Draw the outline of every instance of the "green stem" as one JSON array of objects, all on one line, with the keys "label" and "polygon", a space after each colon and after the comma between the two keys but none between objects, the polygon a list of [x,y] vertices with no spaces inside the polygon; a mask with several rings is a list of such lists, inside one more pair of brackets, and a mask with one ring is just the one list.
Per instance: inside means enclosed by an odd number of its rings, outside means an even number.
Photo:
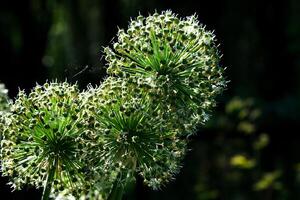
[{"label": "green stem", "polygon": [[46,182],[43,193],[42,200],[48,200],[49,198],[49,197],[51,190],[54,178],[56,167],[56,161],[54,165],[54,166],[51,167],[48,173],[47,179]]},{"label": "green stem", "polygon": [[122,176],[122,172],[120,172],[117,177],[115,181],[111,192],[108,198],[108,200],[122,200],[122,199],[124,192],[124,186],[120,183],[121,181]]}]

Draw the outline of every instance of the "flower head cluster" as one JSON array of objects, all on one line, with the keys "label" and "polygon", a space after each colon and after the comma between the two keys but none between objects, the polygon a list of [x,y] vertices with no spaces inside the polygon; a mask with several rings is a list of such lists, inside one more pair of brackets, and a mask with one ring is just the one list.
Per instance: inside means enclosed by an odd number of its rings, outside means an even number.
[{"label": "flower head cluster", "polygon": [[100,166],[104,166],[109,170],[137,173],[144,177],[145,183],[154,188],[158,188],[165,183],[172,179],[173,175],[178,171],[180,161],[185,153],[185,141],[178,138],[176,132],[172,128],[172,122],[168,120],[169,113],[160,110],[159,106],[153,103],[149,95],[149,89],[143,79],[138,80],[131,78],[125,79],[110,77],[104,81],[100,87],[95,88],[91,88],[82,95],[86,98],[85,109],[89,111],[89,124],[94,126],[98,133],[98,145],[95,150],[99,156],[95,158],[99,163]]},{"label": "flower head cluster", "polygon": [[24,184],[29,184],[37,187],[44,187],[46,181],[53,186],[53,191],[62,191],[66,188],[71,188],[75,185],[81,183],[85,177],[84,173],[88,170],[84,158],[91,141],[83,139],[81,136],[85,129],[85,125],[83,121],[81,105],[82,105],[77,87],[66,83],[54,83],[46,83],[42,86],[38,85],[27,96],[24,91],[20,91],[14,103],[11,107],[11,112],[6,117],[4,123],[3,137],[1,143],[1,153],[2,163],[1,170],[3,175],[11,177],[11,184],[13,188],[18,189]]},{"label": "flower head cluster", "polygon": [[[160,14],[156,13],[147,17],[139,16],[131,22],[127,31],[119,30],[118,39],[111,48],[105,48],[106,58],[108,65],[107,72],[111,75],[99,87],[90,87],[85,91],[80,93],[75,85],[54,82],[36,86],[28,95],[21,91],[5,117],[0,118],[0,131],[3,132],[1,142],[1,170],[3,175],[11,177],[11,184],[14,189],[19,189],[24,184],[29,184],[38,188],[44,187],[43,196],[47,197],[51,196],[66,199],[110,199],[109,193],[114,194],[115,189],[133,179],[137,174],[143,177],[146,184],[156,190],[171,180],[178,171],[186,150],[187,142],[184,136],[193,132],[197,124],[205,122],[211,109],[215,104],[215,97],[224,89],[226,82],[223,76],[223,70],[219,65],[219,55],[213,33],[206,30],[197,20],[194,15],[183,19],[179,18],[169,10]],[[0,84],[0,104],[2,100],[1,91],[5,91]]]},{"label": "flower head cluster", "polygon": [[[156,93],[160,97],[160,101],[165,101],[165,105],[170,105],[179,114],[179,118],[191,120],[192,117],[195,122],[206,122],[209,111],[215,104],[214,98],[222,91],[226,84],[223,75],[223,70],[219,65],[219,54],[217,48],[214,34],[206,30],[197,20],[195,15],[183,19],[179,18],[170,11],[165,11],[160,14],[156,13],[147,17],[139,16],[134,20],[132,20],[127,31],[120,29],[118,33],[118,38],[111,49],[108,47],[104,49],[108,63],[107,73],[123,77],[131,76],[138,77],[144,77],[149,83],[157,87]],[[189,131],[190,123],[184,125],[188,128],[182,131]]]}]

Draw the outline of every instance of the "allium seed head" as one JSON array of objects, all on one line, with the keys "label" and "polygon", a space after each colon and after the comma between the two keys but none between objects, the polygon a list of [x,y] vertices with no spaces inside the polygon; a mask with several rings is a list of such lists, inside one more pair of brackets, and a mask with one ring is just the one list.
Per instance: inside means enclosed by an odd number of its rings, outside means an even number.
[{"label": "allium seed head", "polygon": [[84,131],[84,127],[77,126],[83,122],[81,108],[82,106],[77,86],[64,83],[53,82],[42,85],[37,85],[27,96],[24,91],[20,91],[15,101],[11,107],[11,113],[7,114],[5,118],[1,123],[3,127],[3,137],[1,143],[1,168],[2,174],[11,178],[11,184],[13,189],[20,189],[22,185],[29,184],[38,188],[44,187],[47,177],[53,172],[52,191],[67,189],[81,183],[85,176],[81,171],[85,164],[84,155],[86,151],[86,146],[91,142],[87,139],[85,140],[80,137]]},{"label": "allium seed head", "polygon": [[[147,17],[139,16],[136,19],[131,21],[127,30],[119,30],[118,37],[112,48],[106,47],[104,50],[108,64],[107,73],[121,77],[126,77],[131,76],[135,78],[143,78],[151,84],[156,86],[156,96],[174,111],[178,113],[178,123],[184,128],[181,133],[190,133],[195,125],[206,121],[210,110],[215,104],[215,98],[224,88],[226,84],[223,75],[223,69],[219,65],[220,56],[217,48],[215,36],[212,32],[206,30],[203,25],[199,23],[195,15],[181,19],[170,11],[165,11],[160,14],[156,13]],[[193,121],[191,123],[184,120]]]},{"label": "allium seed head", "polygon": [[[158,105],[154,104],[148,94],[148,89],[144,85],[143,79],[138,80],[130,78],[130,79],[109,77],[97,88],[92,88],[84,95],[87,99],[86,106],[91,109],[89,115],[95,119],[94,123],[100,124],[94,127],[97,131],[99,135],[98,144],[97,148],[100,156],[96,158],[100,166],[107,166],[108,170],[123,171],[132,171],[132,173],[138,173],[144,177],[145,183],[156,189],[172,179],[173,175],[177,173],[182,159],[185,153],[185,141],[178,138],[175,131],[172,128],[172,122],[163,118],[164,112],[160,110]],[[135,87],[138,83],[141,87]],[[157,182],[153,183],[154,178]]]}]

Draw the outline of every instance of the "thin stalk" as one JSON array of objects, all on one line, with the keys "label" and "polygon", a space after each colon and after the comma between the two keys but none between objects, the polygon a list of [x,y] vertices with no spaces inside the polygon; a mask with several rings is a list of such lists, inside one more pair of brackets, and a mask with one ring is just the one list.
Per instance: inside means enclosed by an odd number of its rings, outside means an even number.
[{"label": "thin stalk", "polygon": [[55,163],[50,169],[48,173],[46,182],[43,193],[42,198],[42,200],[48,200],[49,198],[49,197],[51,190],[54,179],[55,172],[56,168],[56,160]]},{"label": "thin stalk", "polygon": [[119,182],[121,182],[122,172],[120,172],[117,177],[113,185],[112,191],[111,192],[108,198],[108,200],[122,200],[122,199],[124,192],[124,186]]}]

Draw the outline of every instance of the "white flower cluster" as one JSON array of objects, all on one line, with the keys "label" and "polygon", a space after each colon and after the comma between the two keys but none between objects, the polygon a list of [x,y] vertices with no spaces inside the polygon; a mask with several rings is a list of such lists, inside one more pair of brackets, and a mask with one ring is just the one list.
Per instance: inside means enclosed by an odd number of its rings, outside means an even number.
[{"label": "white flower cluster", "polygon": [[[177,173],[180,166],[180,162],[185,154],[186,141],[179,139],[178,134],[173,128],[173,122],[167,117],[173,114],[162,110],[158,104],[154,104],[149,93],[151,90],[143,79],[125,78],[118,78],[110,77],[105,80],[100,87],[90,89],[83,93],[83,98],[85,98],[85,109],[90,117],[88,120],[90,125],[93,124],[96,132],[103,133],[98,139],[98,146],[95,147],[96,154],[102,156],[94,158],[102,168],[104,166],[109,170],[126,171],[140,174],[148,185],[156,189],[165,183],[172,179],[173,175]],[[156,184],[150,184],[156,178]]]},{"label": "white flower cluster", "polygon": [[0,120],[0,128],[3,135],[1,142],[1,173],[11,178],[11,184],[14,189],[19,189],[25,184],[44,188],[43,199],[50,197],[61,199],[109,199],[130,180],[134,180],[136,175],[143,177],[145,184],[157,190],[175,177],[178,172],[186,151],[187,141],[185,136],[194,133],[197,125],[208,120],[209,114],[215,103],[215,97],[225,88],[226,82],[223,76],[223,70],[219,65],[219,56],[214,35],[203,27],[194,16],[181,19],[170,11],[165,11],[160,14],[156,13],[147,17],[139,16],[131,22],[127,31],[119,30],[118,39],[111,48],[105,48],[109,77],[98,87],[90,87],[81,93],[75,85],[54,82],[37,85],[27,96],[23,90],[11,105],[8,114]]},{"label": "white flower cluster", "polygon": [[215,97],[226,87],[226,82],[223,76],[224,69],[219,66],[219,62],[220,56],[218,52],[215,37],[213,33],[206,30],[204,26],[199,23],[195,15],[182,19],[178,17],[170,11],[165,11],[160,14],[156,13],[147,17],[139,16],[134,20],[132,20],[127,31],[120,29],[118,33],[118,40],[113,44],[113,48],[107,47],[104,50],[108,64],[107,73],[121,77],[126,77],[131,76],[137,78],[144,78],[151,85],[156,87],[154,94],[160,102],[164,101],[165,109],[170,109],[178,114],[177,118],[178,124],[182,134],[189,134],[193,132],[196,125],[207,121],[210,111],[215,105]]},{"label": "white flower cluster", "polygon": [[1,124],[3,131],[1,143],[1,171],[4,176],[9,176],[11,180],[10,184],[13,189],[20,189],[25,183],[37,187],[35,188],[44,187],[46,183],[52,185],[52,193],[58,193],[66,190],[70,193],[81,194],[85,194],[88,188],[92,185],[97,174],[89,164],[88,156],[90,147],[94,144],[92,139],[85,137],[88,128],[83,116],[82,102],[80,98],[79,91],[75,85],[70,85],[66,82],[62,83],[53,82],[42,85],[37,85],[27,96],[24,91],[20,91],[15,101],[10,108],[11,112],[7,114]]}]

